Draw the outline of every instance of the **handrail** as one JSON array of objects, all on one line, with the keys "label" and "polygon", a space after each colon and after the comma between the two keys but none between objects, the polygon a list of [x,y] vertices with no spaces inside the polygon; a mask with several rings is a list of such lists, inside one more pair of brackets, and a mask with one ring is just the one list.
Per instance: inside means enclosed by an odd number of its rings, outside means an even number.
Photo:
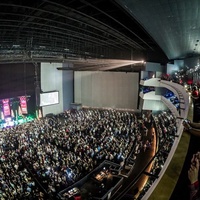
[{"label": "handrail", "polygon": [[142,198],[142,200],[145,200],[149,198],[151,194],[159,183],[165,172],[172,159],[175,152],[177,148],[183,132],[183,127],[182,123],[183,119],[187,117],[189,109],[189,96],[186,92],[183,86],[173,82],[165,81],[164,82],[162,79],[161,84],[163,87],[168,86],[167,88],[171,88],[174,90],[176,90],[179,96],[183,101],[182,103],[185,105],[185,109],[180,111],[181,112],[180,116],[174,116],[178,119],[180,119],[180,122],[178,127],[177,136],[179,136],[175,138],[174,143],[171,149],[167,159],[161,171],[160,171],[158,179],[155,180],[149,189]]}]

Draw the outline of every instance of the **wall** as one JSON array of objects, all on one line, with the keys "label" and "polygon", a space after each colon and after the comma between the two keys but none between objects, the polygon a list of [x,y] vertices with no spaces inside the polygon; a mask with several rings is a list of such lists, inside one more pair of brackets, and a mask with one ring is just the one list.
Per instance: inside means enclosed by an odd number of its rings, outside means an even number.
[{"label": "wall", "polygon": [[63,90],[63,110],[67,110],[70,109],[70,104],[74,102],[74,72],[71,70],[67,71],[69,70],[63,70],[62,72],[63,86],[62,84]]},{"label": "wall", "polygon": [[160,72],[164,72],[164,70],[165,70],[163,66],[159,63],[146,62],[146,64],[145,71],[149,71],[158,72],[159,71]]},{"label": "wall", "polygon": [[199,57],[190,57],[192,58],[187,58],[184,60],[185,66],[190,67],[188,68],[193,68],[198,65],[199,61]]},{"label": "wall", "polygon": [[83,106],[98,107],[120,108],[133,109],[137,109],[138,96],[139,84],[139,73],[112,72],[86,71],[75,72],[75,86],[74,84],[75,103],[82,103]]},{"label": "wall", "polygon": [[148,74],[149,76],[148,71],[141,71],[141,79],[148,79],[148,77],[149,79]]},{"label": "wall", "polygon": [[46,106],[42,107],[43,116],[50,113],[57,114],[61,112],[63,112],[63,86],[62,82],[63,82],[62,70],[57,70],[57,67],[62,67],[62,63],[41,63],[41,91],[44,92],[53,91],[55,90],[59,91],[59,104],[48,106]]},{"label": "wall", "polygon": [[41,63],[41,88],[42,92],[45,92],[55,90],[59,91],[59,104],[48,106],[42,108],[43,113],[43,117],[44,116],[49,113],[57,114],[64,111],[65,110],[70,109],[70,105],[74,100],[74,72],[71,70],[58,70],[57,68],[67,67],[72,67],[72,63]]},{"label": "wall", "polygon": [[153,110],[155,111],[166,110],[167,108],[163,102],[159,100],[144,100],[143,105],[143,110]]},{"label": "wall", "polygon": [[179,67],[179,69],[184,67],[184,60],[174,60],[174,65],[175,65]]},{"label": "wall", "polygon": [[172,64],[167,64],[167,74],[172,74],[177,71],[179,71],[179,69],[180,69],[178,65]]},{"label": "wall", "polygon": [[161,76],[165,71],[165,67],[158,63],[154,63],[148,62],[145,65],[145,71],[141,71],[141,79],[148,78],[152,78],[152,76],[153,74],[155,78],[160,78]]}]

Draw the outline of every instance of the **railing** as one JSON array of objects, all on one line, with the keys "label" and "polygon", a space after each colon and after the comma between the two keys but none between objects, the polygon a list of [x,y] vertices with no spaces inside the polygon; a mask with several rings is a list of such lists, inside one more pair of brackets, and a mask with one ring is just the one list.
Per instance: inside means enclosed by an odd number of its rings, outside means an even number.
[{"label": "railing", "polygon": [[[186,119],[188,114],[189,108],[189,96],[185,90],[184,87],[176,83],[171,82],[162,80],[160,84],[160,86],[167,88],[175,93],[181,102],[182,106],[180,112],[180,114],[175,111],[175,107],[173,105],[169,106],[169,103],[167,106],[171,108],[172,114],[174,114],[177,120],[177,126],[178,128],[176,136],[177,136],[174,141],[174,143],[167,158],[163,167],[159,174],[157,180],[156,178],[149,189],[142,198],[144,200],[148,199],[151,194],[155,188],[159,183],[165,172],[168,166],[171,161],[176,150],[182,135],[183,131],[183,127],[182,122],[185,117]],[[164,101],[163,101],[164,103],[166,102]]]}]

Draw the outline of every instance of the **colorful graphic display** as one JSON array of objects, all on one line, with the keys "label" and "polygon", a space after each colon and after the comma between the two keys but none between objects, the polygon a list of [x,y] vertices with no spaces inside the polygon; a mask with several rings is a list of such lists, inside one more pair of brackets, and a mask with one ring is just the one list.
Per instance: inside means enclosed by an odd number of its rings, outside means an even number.
[{"label": "colorful graphic display", "polygon": [[20,101],[21,113],[23,114],[27,114],[28,113],[27,110],[27,101],[26,96],[22,96],[20,97]]},{"label": "colorful graphic display", "polygon": [[3,107],[3,111],[4,117],[6,117],[11,115],[10,108],[10,103],[9,99],[3,99],[2,101]]}]

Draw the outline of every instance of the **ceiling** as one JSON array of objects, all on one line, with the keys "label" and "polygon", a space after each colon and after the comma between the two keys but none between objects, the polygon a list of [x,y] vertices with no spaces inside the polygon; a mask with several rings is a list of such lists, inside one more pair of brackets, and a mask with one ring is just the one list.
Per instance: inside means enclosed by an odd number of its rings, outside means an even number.
[{"label": "ceiling", "polygon": [[[0,63],[31,62],[63,62],[70,61],[74,63],[77,70],[90,69],[114,70],[126,65],[133,70],[140,70],[143,65],[143,61],[152,62],[166,63],[174,59],[184,58],[190,56],[198,55],[200,50],[199,47],[200,32],[198,23],[200,17],[199,12],[199,4],[197,0],[190,1],[184,0],[153,0],[150,5],[148,0],[95,0],[91,1],[87,0],[53,0],[55,1],[41,0],[30,1],[24,0],[0,0]],[[94,60],[99,67],[95,68]],[[112,64],[111,68],[108,67]]]},{"label": "ceiling", "polygon": [[150,4],[148,0],[118,0],[121,6],[143,26],[151,36],[163,50],[168,58],[171,60],[185,58],[193,56],[198,56],[200,53],[200,43],[199,45],[200,37],[200,0],[194,0],[190,1],[186,0],[152,0]]}]

